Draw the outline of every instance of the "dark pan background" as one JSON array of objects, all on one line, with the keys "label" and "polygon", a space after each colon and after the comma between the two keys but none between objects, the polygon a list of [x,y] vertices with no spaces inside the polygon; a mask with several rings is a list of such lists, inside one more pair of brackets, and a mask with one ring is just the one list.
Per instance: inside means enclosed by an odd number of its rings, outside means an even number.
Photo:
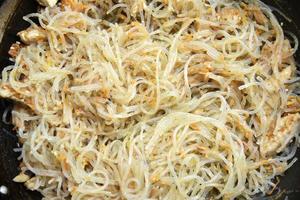
[{"label": "dark pan background", "polygon": [[[0,200],[40,200],[41,196],[39,193],[26,190],[23,185],[12,182],[12,180],[18,173],[18,164],[17,157],[20,155],[12,150],[17,147],[17,138],[11,125],[3,123],[0,118],[0,186],[3,185],[7,186],[9,190],[9,194],[5,196],[0,194]],[[17,8],[7,26],[2,42],[0,42],[0,70],[1,70],[10,63],[8,59],[7,51],[12,43],[17,40],[16,33],[29,25],[22,20],[22,16],[32,12],[35,12],[37,8],[37,3],[33,0],[21,0],[17,7]],[[279,187],[272,196],[266,197],[256,197],[255,200],[274,200],[272,199],[285,200],[287,196],[289,200],[300,200],[300,161],[298,161],[286,172],[285,176],[280,177]],[[292,22],[290,23],[278,15],[278,17],[283,23],[283,28],[294,33],[300,40],[300,31],[298,27],[300,27],[300,0],[264,0],[264,2],[277,8],[291,18]],[[0,102],[0,116],[1,117],[5,109],[13,107],[11,101],[2,99]],[[300,56],[299,51],[296,54],[296,59],[299,64],[300,62]],[[300,152],[299,150],[296,156],[300,158]],[[0,5],[1,5],[4,0],[0,0]]]}]

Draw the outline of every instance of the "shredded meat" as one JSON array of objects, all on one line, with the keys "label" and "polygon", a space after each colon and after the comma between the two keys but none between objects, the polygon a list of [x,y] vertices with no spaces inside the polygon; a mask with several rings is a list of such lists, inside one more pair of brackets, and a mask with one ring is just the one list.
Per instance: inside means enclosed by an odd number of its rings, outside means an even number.
[{"label": "shredded meat", "polygon": [[299,133],[300,127],[300,113],[295,113],[297,114],[290,114],[286,116],[281,118],[277,124],[275,126],[271,127],[271,129],[262,139],[260,146],[261,155],[264,156],[268,156],[273,155],[282,151],[290,141],[295,135],[295,134]]},{"label": "shredded meat", "polygon": [[20,42],[15,42],[17,43],[12,44],[10,48],[8,54],[13,58],[17,58],[15,57],[19,54],[21,47],[22,49],[22,44],[21,46]]},{"label": "shredded meat", "polygon": [[268,21],[268,20],[262,11],[258,6],[252,5],[250,5],[246,7],[247,12],[248,10],[248,15],[251,16],[253,16],[255,20],[257,23],[262,25],[267,23]]}]

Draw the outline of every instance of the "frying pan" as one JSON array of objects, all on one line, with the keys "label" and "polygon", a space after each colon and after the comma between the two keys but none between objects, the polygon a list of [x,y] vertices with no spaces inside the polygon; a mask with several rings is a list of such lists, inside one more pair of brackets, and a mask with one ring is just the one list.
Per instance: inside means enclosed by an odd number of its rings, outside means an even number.
[{"label": "frying pan", "polygon": [[[39,200],[43,197],[37,192],[33,192],[26,189],[22,184],[14,183],[12,180],[19,172],[18,168],[19,162],[16,158],[20,155],[12,149],[19,147],[18,140],[12,126],[9,122],[9,115],[7,120],[0,120],[0,186],[5,185],[8,189],[8,194],[4,195],[0,194],[0,200]],[[16,33],[28,26],[26,22],[22,20],[22,16],[32,12],[36,12],[38,6],[35,0],[0,0],[0,72],[6,66],[10,64],[7,53],[11,44],[18,40]],[[280,183],[272,196],[262,197],[258,195],[255,199],[258,200],[271,200],[276,199],[281,200],[296,200],[300,199],[300,161],[298,161],[286,172],[284,176],[280,177]],[[300,39],[300,0],[265,0],[264,2],[278,9],[287,16],[290,20],[275,12],[275,13],[283,25],[283,29],[292,32]],[[0,118],[3,114],[4,110],[12,108],[13,102],[8,100],[0,99]],[[296,59],[297,63],[300,63],[300,49],[296,54]],[[300,151],[298,151],[296,156],[300,158]]]}]

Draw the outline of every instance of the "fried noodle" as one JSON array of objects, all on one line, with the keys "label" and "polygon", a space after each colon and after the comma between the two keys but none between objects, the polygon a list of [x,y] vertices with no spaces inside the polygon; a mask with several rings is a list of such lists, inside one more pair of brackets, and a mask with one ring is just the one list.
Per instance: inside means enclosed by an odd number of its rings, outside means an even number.
[{"label": "fried noodle", "polygon": [[295,47],[290,44],[272,10],[260,1],[176,0],[64,0],[52,8],[48,7],[23,18],[30,23],[30,28],[24,31],[35,30],[35,34],[40,34],[37,40],[31,40],[21,46],[13,57],[14,65],[3,69],[0,90],[0,96],[16,100],[16,104],[12,112],[12,120],[22,144],[21,162],[21,172],[31,171],[35,175],[24,182],[29,189],[41,192],[45,199],[128,199],[132,200],[153,199],[228,199],[241,198],[250,199],[257,193],[266,194],[276,186],[275,176],[283,174],[295,161],[294,157],[298,144],[300,100],[293,92],[297,87],[296,68],[293,56],[298,45],[297,38],[293,36]]}]

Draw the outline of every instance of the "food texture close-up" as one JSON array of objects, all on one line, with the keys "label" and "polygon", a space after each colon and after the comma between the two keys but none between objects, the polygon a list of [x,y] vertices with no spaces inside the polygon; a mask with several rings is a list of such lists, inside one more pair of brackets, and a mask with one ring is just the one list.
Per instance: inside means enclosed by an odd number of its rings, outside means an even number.
[{"label": "food texture close-up", "polygon": [[182,200],[286,199],[295,200],[300,196],[300,165],[297,160],[297,149],[300,144],[300,81],[297,55],[300,18],[295,1],[222,0],[39,0],[35,1],[4,1],[1,6],[2,11],[15,6],[14,10],[6,14],[0,13],[0,49],[1,57],[0,96],[1,100],[0,163],[0,199],[19,200],[24,192],[23,200]]}]

